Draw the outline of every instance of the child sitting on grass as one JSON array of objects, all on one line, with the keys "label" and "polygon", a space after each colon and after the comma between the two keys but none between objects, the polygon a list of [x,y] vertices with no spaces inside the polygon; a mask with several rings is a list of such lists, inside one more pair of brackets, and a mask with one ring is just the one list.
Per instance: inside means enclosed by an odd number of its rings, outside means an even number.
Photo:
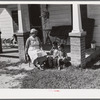
[{"label": "child sitting on grass", "polygon": [[56,67],[57,65],[58,52],[58,45],[56,41],[55,42],[54,40],[53,45],[50,51],[48,58],[48,67]]},{"label": "child sitting on grass", "polygon": [[58,70],[62,69],[64,66],[65,65],[69,62],[70,59],[69,58],[67,55],[67,53],[65,51],[64,44],[61,44],[58,49],[59,49],[58,58]]}]

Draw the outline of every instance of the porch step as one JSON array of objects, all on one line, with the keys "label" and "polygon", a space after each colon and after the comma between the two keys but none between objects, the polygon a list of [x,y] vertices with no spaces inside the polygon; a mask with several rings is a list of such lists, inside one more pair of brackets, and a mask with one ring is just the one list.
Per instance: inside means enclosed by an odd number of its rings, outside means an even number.
[{"label": "porch step", "polygon": [[0,57],[4,57],[13,58],[19,58],[18,51],[18,49],[16,48],[5,48],[4,50],[3,48],[3,53],[0,53]]},{"label": "porch step", "polygon": [[10,55],[0,54],[0,57],[4,57],[13,58],[20,58],[18,56]]}]

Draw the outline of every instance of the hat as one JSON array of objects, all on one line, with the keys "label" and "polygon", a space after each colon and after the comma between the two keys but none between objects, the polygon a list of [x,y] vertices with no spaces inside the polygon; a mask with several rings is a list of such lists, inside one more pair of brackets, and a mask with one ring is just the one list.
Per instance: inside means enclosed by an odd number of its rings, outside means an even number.
[{"label": "hat", "polygon": [[30,31],[30,33],[34,33],[38,31],[34,28],[33,27]]}]

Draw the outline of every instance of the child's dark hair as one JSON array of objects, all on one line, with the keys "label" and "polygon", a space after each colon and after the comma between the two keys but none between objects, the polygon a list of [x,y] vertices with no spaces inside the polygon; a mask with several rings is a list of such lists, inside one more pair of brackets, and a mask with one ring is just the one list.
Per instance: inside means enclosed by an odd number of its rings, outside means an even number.
[{"label": "child's dark hair", "polygon": [[64,44],[60,44],[60,48],[64,49]]},{"label": "child's dark hair", "polygon": [[53,43],[54,46],[58,46],[58,44],[55,40]]}]

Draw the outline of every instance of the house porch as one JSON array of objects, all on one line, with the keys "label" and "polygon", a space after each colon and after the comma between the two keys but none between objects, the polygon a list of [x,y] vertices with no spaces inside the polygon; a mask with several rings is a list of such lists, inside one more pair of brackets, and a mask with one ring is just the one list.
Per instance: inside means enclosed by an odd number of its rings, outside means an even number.
[{"label": "house porch", "polygon": [[[71,55],[69,54],[71,58],[71,62],[75,64],[77,61],[78,63],[78,65],[85,66],[87,59],[86,61],[85,53],[86,49],[85,51],[85,41],[86,31],[85,33],[82,27],[81,18],[80,5],[76,4],[74,4],[72,5],[73,13],[73,17],[72,17],[73,23],[71,22],[69,23],[72,24],[73,27],[71,32],[69,33],[70,41],[70,51]],[[30,25],[29,16],[28,5],[22,5],[18,4],[17,6],[18,14],[18,28],[19,26],[18,30],[19,29],[17,34],[18,40],[18,47],[20,60],[25,59],[25,55],[24,51],[25,47],[25,43],[26,39],[28,36],[27,32],[30,30]],[[67,18],[65,19],[70,18],[70,20],[71,20],[71,16],[63,16]],[[50,23],[48,19],[48,24],[46,28],[48,29],[49,27],[48,25],[50,25]],[[62,18],[61,20],[62,24],[64,21]],[[44,20],[42,17],[42,22],[44,22]],[[69,7],[71,7],[71,5],[66,6]],[[44,35],[44,39],[46,39],[45,37]],[[66,10],[68,9],[63,8]],[[66,23],[65,21],[64,25]],[[44,27],[43,30],[44,32]],[[70,10],[69,12],[71,12]]]}]

